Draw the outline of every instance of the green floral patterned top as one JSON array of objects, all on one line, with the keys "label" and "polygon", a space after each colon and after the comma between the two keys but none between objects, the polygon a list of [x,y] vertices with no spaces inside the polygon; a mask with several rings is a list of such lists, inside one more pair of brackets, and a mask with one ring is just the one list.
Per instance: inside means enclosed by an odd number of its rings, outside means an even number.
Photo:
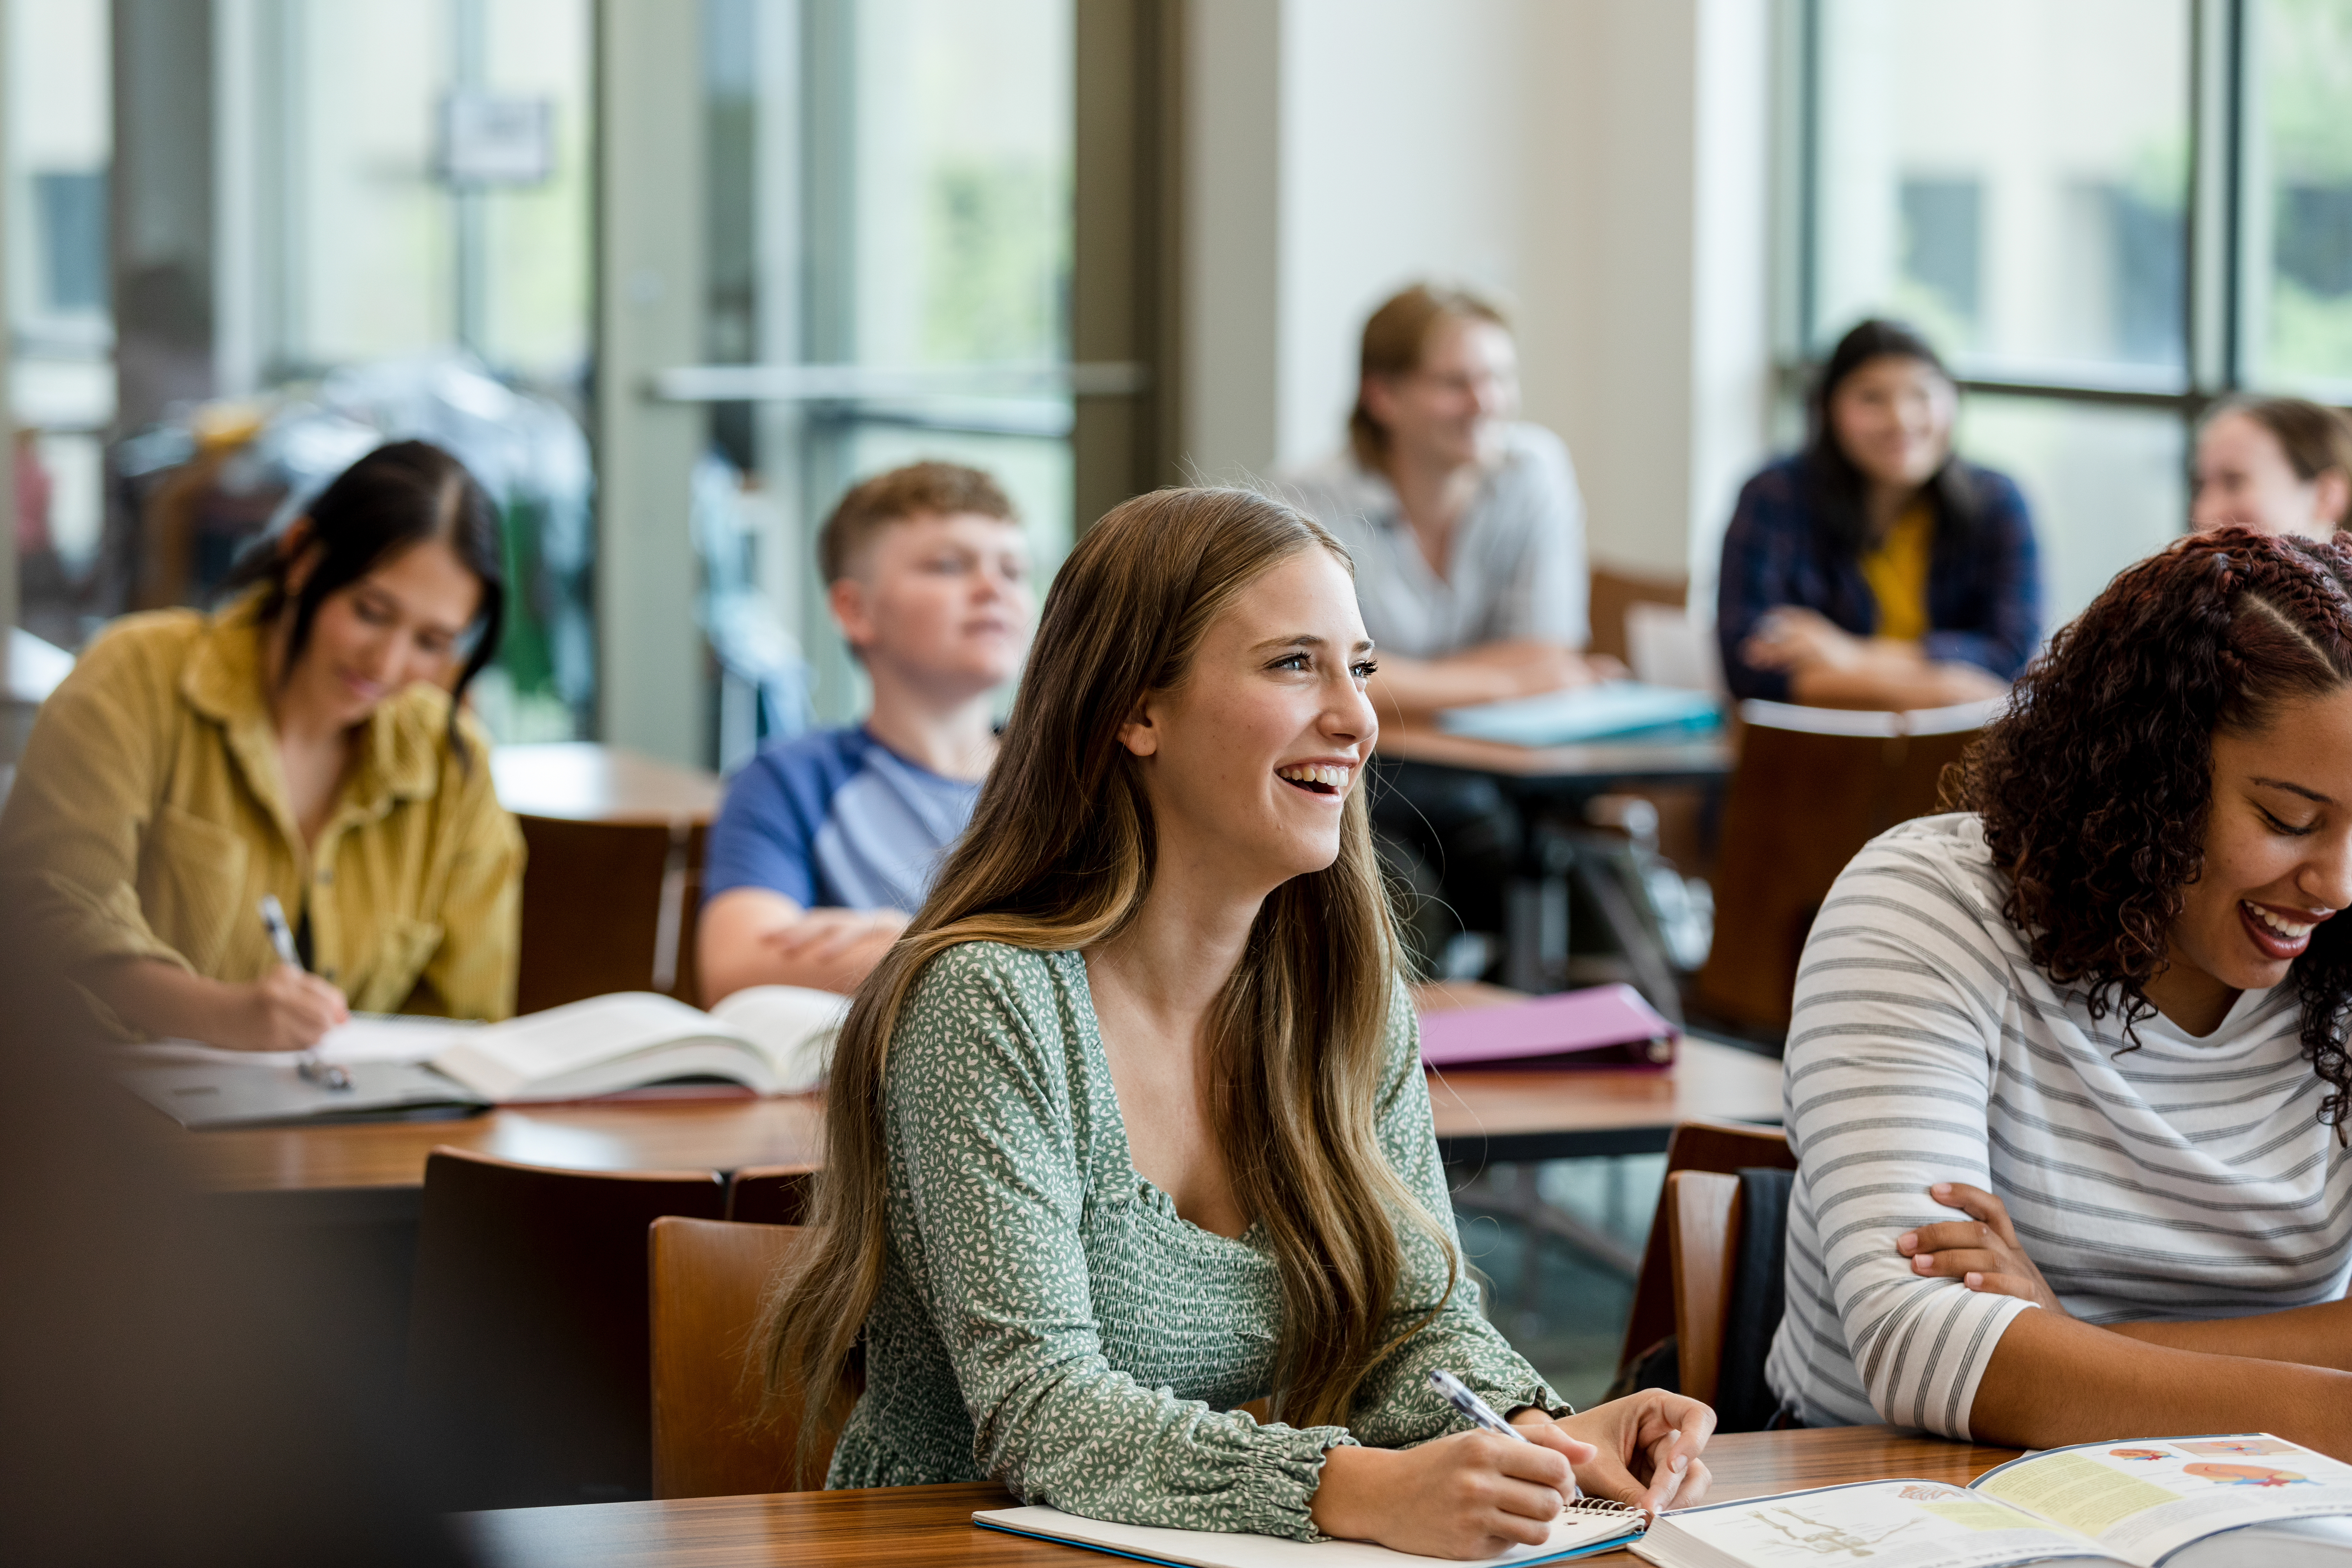
[{"label": "green floral patterned top", "polygon": [[[1026,1499],[1091,1517],[1139,1524],[1317,1538],[1307,1511],[1328,1447],[1349,1442],[1402,1447],[1456,1430],[1461,1420],[1426,1384],[1430,1368],[1452,1369],[1499,1409],[1568,1407],[1486,1321],[1466,1269],[1442,1313],[1375,1367],[1356,1395],[1352,1427],[1264,1425],[1234,1407],[1270,1393],[1281,1311],[1276,1268],[1260,1226],[1229,1239],[1180,1219],[1171,1198],[1135,1172],[1081,957],[974,942],[944,952],[918,982],[895,1038],[886,1078],[889,1243],[885,1279],[866,1324],[867,1385],[842,1433],[827,1481],[836,1489],[995,1479]],[[1458,1248],[1408,998],[1398,987],[1377,1124],[1391,1162]],[[1426,1311],[1445,1286],[1446,1260],[1432,1238],[1401,1226],[1407,1268],[1398,1296],[1399,1328]]]}]

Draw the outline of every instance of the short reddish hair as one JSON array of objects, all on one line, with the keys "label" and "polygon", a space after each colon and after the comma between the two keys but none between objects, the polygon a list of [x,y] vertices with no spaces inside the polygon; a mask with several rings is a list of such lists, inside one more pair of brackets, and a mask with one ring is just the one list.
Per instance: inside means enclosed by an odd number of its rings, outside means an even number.
[{"label": "short reddish hair", "polygon": [[881,530],[918,516],[974,514],[1015,523],[1019,515],[1000,486],[987,474],[973,468],[940,461],[922,461],[895,468],[862,480],[845,494],[823,525],[816,542],[819,565],[828,584],[850,574],[853,563]]}]

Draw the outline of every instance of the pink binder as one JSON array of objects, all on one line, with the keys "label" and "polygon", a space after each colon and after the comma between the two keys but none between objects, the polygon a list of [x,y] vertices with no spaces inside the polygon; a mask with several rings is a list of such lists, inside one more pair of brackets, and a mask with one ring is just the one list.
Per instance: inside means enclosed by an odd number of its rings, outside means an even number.
[{"label": "pink binder", "polygon": [[1426,1067],[1450,1068],[1480,1068],[1670,1067],[1675,1059],[1676,1030],[1632,987],[1620,983],[1490,1006],[1435,1012],[1420,1016],[1422,1055]]}]

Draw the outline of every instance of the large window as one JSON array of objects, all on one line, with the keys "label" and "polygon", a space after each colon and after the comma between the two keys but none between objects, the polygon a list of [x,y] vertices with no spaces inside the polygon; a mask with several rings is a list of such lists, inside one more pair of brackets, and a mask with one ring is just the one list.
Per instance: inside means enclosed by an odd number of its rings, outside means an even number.
[{"label": "large window", "polygon": [[36,634],[70,647],[81,640],[75,587],[89,574],[100,547],[104,510],[104,443],[115,413],[114,342],[109,252],[109,178],[112,136],[108,0],[47,0],[5,5],[6,80],[0,84],[0,111],[5,114],[6,168],[0,172],[8,295],[5,310],[14,353],[8,401],[15,426],[20,622]]},{"label": "large window", "polygon": [[1804,0],[1805,125],[1799,315],[1801,357],[1813,363],[1850,324],[1870,313],[1907,318],[1946,351],[1968,391],[1959,438],[1967,454],[2017,477],[2032,504],[2042,541],[2053,626],[2077,612],[2117,570],[2185,529],[2192,425],[2213,398],[2242,387],[2352,399],[2352,120],[2341,111],[2352,78],[2351,0]]},{"label": "large window", "polygon": [[[1068,549],[1072,528],[1069,353],[1075,8],[1069,0],[709,0],[704,8],[709,181],[709,365],[667,379],[669,394],[711,403],[711,456],[698,491],[698,542],[706,552],[707,615],[722,669],[718,753],[730,765],[778,724],[847,719],[862,709],[861,679],[835,637],[812,562],[814,528],[851,482],[921,457],[971,463],[1003,481],[1027,524],[1041,583]],[[785,638],[798,639],[801,667],[776,656]]]}]

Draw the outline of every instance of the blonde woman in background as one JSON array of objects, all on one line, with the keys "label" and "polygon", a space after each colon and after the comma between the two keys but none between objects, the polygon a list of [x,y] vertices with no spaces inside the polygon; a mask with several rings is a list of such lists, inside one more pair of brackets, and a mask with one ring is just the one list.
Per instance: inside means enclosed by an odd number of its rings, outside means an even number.
[{"label": "blonde woman in background", "polygon": [[[1372,855],[1360,777],[1379,728],[1364,690],[1375,669],[1345,555],[1325,531],[1276,501],[1239,490],[1176,490],[1131,500],[1095,525],[1061,570],[974,818],[912,924],[858,993],[835,1058],[814,1237],[778,1285],[767,1345],[777,1388],[835,1389],[862,1331],[866,1381],[832,1456],[829,1486],[863,1487],[996,1479],[1025,1498],[1096,1518],[1176,1528],[1366,1539],[1420,1553],[1475,1557],[1545,1538],[1572,1485],[1653,1510],[1704,1494],[1710,1410],[1656,1392],[1575,1414],[1484,1318],[1455,1236],[1392,928]],[[1458,1373],[1531,1440],[1467,1429],[1427,1383],[1433,1368]]]},{"label": "blonde woman in background", "polygon": [[2232,398],[2208,416],[2198,435],[2191,524],[2198,532],[2234,524],[2264,532],[2325,539],[2337,531],[2352,504],[2352,422],[2340,411],[2299,398]]},{"label": "blonde woman in background", "polygon": [[[1621,673],[1614,661],[1587,659],[1589,584],[1582,500],[1568,449],[1553,432],[1519,420],[1518,369],[1513,336],[1500,307],[1472,291],[1416,284],[1381,304],[1362,329],[1358,394],[1342,447],[1323,459],[1281,476],[1285,496],[1329,530],[1353,558],[1364,622],[1383,653],[1370,695],[1385,721],[1425,721],[1444,709],[1549,692]],[[1504,889],[1518,860],[1523,827],[1517,808],[1489,777],[1405,760],[1376,760],[1373,823],[1385,858],[1424,895],[1414,937],[1424,961],[1436,958],[1458,929],[1489,936],[1488,951],[1500,953]]]}]

